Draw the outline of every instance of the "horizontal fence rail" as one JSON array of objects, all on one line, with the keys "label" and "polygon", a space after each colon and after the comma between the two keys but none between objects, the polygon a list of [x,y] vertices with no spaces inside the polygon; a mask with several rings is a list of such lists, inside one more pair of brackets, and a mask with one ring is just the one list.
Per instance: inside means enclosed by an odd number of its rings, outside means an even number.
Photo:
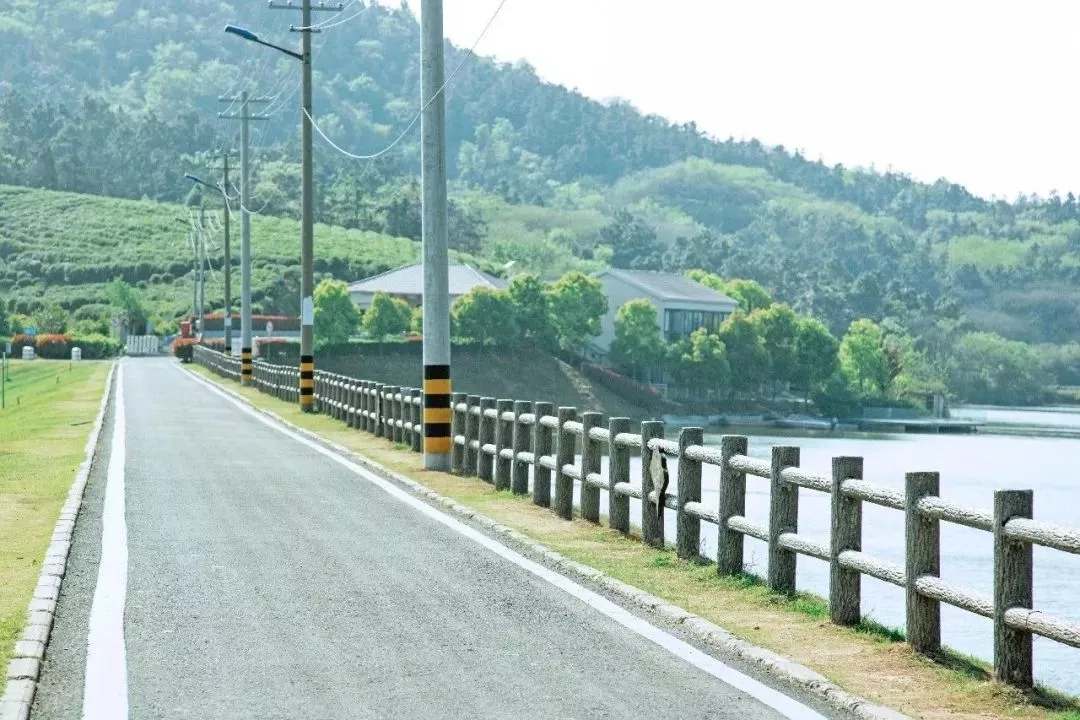
[{"label": "horizontal fence rail", "polygon": [[[601,523],[600,490],[608,491],[607,521],[612,529],[631,532],[630,498],[641,500],[640,528],[643,542],[663,548],[665,508],[676,512],[676,554],[694,560],[700,552],[702,521],[714,527],[717,540],[716,572],[729,576],[744,572],[743,538],[747,536],[768,543],[767,585],[776,593],[795,594],[797,559],[801,554],[829,563],[829,610],[831,622],[850,627],[862,621],[861,578],[865,574],[905,591],[907,642],[918,652],[933,656],[941,650],[941,604],[947,604],[993,620],[995,677],[1022,688],[1033,685],[1033,635],[1080,649],[1080,624],[1033,609],[1034,545],[1080,555],[1080,529],[1033,520],[1033,493],[1029,490],[996,490],[993,510],[963,507],[939,497],[939,473],[906,473],[903,491],[864,480],[862,457],[833,457],[830,477],[801,470],[799,447],[773,446],[769,460],[747,456],[747,437],[724,436],[719,447],[704,445],[702,428],[682,427],[677,440],[666,439],[663,422],[646,421],[635,434],[627,417],[604,420],[600,414],[539,402],[517,401],[454,393],[451,400],[452,473],[475,477],[520,496],[532,493],[533,502],[571,520],[575,487],[580,488],[580,515],[587,521]],[[315,371],[315,408],[351,426],[420,453],[422,446],[422,391]],[[993,594],[991,598],[940,579],[940,526],[942,521],[990,532],[993,538]],[[905,513],[905,562],[902,566],[862,552],[864,502]],[[831,525],[828,545],[798,534],[799,494],[802,489],[831,496]],[[256,388],[283,400],[298,400],[299,370],[258,361],[253,363]],[[767,525],[746,518],[747,477],[762,478],[771,488]],[[240,361],[199,346],[194,359],[218,375],[240,381]],[[718,506],[706,507],[701,500],[702,465],[720,467]],[[677,490],[668,493],[669,463],[677,463]],[[631,455],[641,454],[640,474],[631,478]],[[601,471],[604,456],[608,458],[608,473]]]}]

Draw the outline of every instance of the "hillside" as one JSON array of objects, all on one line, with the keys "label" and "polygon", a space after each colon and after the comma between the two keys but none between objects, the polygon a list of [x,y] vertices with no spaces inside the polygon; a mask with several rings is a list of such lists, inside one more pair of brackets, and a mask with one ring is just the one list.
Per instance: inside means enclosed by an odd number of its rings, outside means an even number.
[{"label": "hillside", "polygon": [[[192,311],[193,256],[188,237],[192,217],[199,217],[192,207],[149,201],[136,201],[0,186],[0,296],[13,302],[12,311],[28,314],[54,302],[84,318],[107,314],[104,283],[121,276],[139,289],[146,303],[159,320],[172,320]],[[252,301],[257,312],[294,315],[299,313],[299,226],[295,220],[258,215],[252,217]],[[320,225],[316,227],[316,274],[349,281],[418,260],[421,247],[411,240],[362,231]],[[206,212],[210,272],[205,276],[207,312],[223,307],[223,237],[220,212]],[[232,223],[233,302],[239,299],[240,237],[238,223]]]}]

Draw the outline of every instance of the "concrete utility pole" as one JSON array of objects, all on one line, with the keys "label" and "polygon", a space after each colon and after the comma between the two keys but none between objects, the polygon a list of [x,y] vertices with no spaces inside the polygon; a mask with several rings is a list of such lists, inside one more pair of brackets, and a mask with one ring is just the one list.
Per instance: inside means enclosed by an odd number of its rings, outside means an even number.
[{"label": "concrete utility pole", "polygon": [[[344,8],[341,2],[331,8],[321,3],[313,8],[311,0],[301,0],[301,25],[289,27],[291,31],[300,32],[302,36],[301,60],[302,64],[302,90],[301,133],[302,157],[301,278],[301,334],[299,403],[304,412],[314,412],[314,366],[313,235],[314,213],[312,104],[312,71],[311,34],[320,30],[312,25],[311,19],[313,10],[339,12]],[[291,2],[287,5],[278,5],[271,1],[270,8],[296,10]]]},{"label": "concrete utility pole", "polygon": [[200,202],[199,213],[199,222],[197,232],[197,236],[196,255],[198,267],[198,322],[200,333],[204,333],[205,281],[206,243],[204,228],[205,226],[205,207]]},{"label": "concrete utility pole", "polygon": [[448,274],[447,193],[445,140],[445,97],[441,91],[444,84],[443,0],[421,0],[422,56],[421,100],[423,110],[421,119],[423,208],[422,226],[424,285],[423,305],[424,423],[424,469],[445,471],[450,469],[451,436],[450,382],[450,328]]},{"label": "concrete utility pole", "polygon": [[[253,103],[268,103],[272,99],[264,97],[254,98],[249,97],[247,91],[243,91],[239,97],[241,108],[239,115],[228,115],[221,113],[219,117],[241,120],[241,258],[241,385],[250,385],[253,379],[251,297],[250,287],[251,265],[250,240],[250,154],[249,143],[250,139],[249,124],[250,120],[265,120],[269,117],[265,115],[251,115],[249,106]],[[218,98],[223,102],[236,102],[237,98]],[[231,335],[231,328],[227,330]]]},{"label": "concrete utility pole", "polygon": [[[314,314],[313,289],[313,229],[314,219],[312,137],[312,76],[311,33],[321,31],[310,23],[313,11],[340,12],[345,6],[341,1],[333,7],[327,7],[323,1],[313,8],[310,0],[302,0],[301,10],[302,25],[289,27],[291,31],[302,33],[302,52],[298,53],[263,40],[250,30],[234,25],[227,25],[224,31],[246,40],[275,49],[302,62],[302,109],[301,113],[302,157],[301,303],[301,353],[299,371],[299,403],[304,412],[314,411],[314,371],[313,336]],[[292,10],[297,9],[291,0],[284,6],[270,0],[269,8]]]},{"label": "concrete utility pole", "polygon": [[[230,215],[228,203],[224,203],[223,214],[223,228],[224,238],[223,242],[224,266],[224,328],[225,338],[224,345],[226,356],[232,356],[232,307],[231,284],[231,259],[230,236]],[[227,196],[229,184],[229,156],[227,152],[223,154],[223,193]]]}]

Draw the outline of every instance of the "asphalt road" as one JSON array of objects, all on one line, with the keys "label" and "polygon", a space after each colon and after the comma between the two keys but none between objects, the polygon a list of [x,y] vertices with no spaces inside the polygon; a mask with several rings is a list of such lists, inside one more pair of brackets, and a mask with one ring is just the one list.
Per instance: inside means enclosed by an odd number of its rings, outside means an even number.
[{"label": "asphalt road", "polygon": [[[545,718],[723,718],[761,720],[785,716],[643,637],[554,585],[409,505],[312,448],[254,419],[176,368],[171,360],[124,361],[127,590],[123,617],[125,662],[106,670],[125,674],[130,718],[350,718]],[[82,718],[89,618],[101,552],[106,475],[99,462],[89,484],[32,720]],[[116,413],[112,410],[102,436],[107,457]],[[787,717],[812,717],[808,708]]]}]

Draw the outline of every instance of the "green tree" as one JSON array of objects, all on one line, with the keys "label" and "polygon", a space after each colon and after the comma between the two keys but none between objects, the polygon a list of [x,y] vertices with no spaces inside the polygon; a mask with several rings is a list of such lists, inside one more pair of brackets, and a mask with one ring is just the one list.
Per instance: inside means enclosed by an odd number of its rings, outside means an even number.
[{"label": "green tree", "polygon": [[67,332],[70,318],[67,312],[62,307],[54,303],[44,307],[36,313],[35,318],[39,334],[61,334]]},{"label": "green tree", "polygon": [[12,336],[12,330],[10,316],[6,306],[6,302],[0,301],[0,338],[7,338]]},{"label": "green tree", "polygon": [[768,364],[768,354],[757,328],[744,311],[738,309],[724,321],[719,332],[719,339],[725,344],[727,359],[730,365],[732,376],[731,385],[732,391],[757,392],[765,378]]},{"label": "green tree", "polygon": [[727,282],[719,275],[700,269],[693,269],[686,272],[688,278],[720,293],[725,294],[739,303],[740,307],[745,313],[749,314],[756,310],[769,308],[773,301],[771,297],[761,284],[756,281],[747,279],[733,279]]},{"label": "green tree", "polygon": [[840,343],[839,354],[840,367],[845,376],[862,392],[872,392],[887,396],[891,380],[889,360],[884,348],[885,336],[880,326],[868,319],[860,319],[853,322]]},{"label": "green tree", "polygon": [[836,373],[839,365],[838,357],[839,343],[824,324],[813,317],[798,317],[794,349],[794,372],[791,380],[798,386],[804,389],[807,397]]},{"label": "green tree", "polygon": [[635,379],[646,379],[644,375],[661,363],[666,353],[666,345],[660,333],[657,310],[651,301],[644,299],[636,299],[628,302],[619,308],[614,319],[614,338],[610,350],[612,360],[617,368]]},{"label": "green tree", "polygon": [[708,272],[702,269],[691,269],[685,273],[688,278],[717,292],[724,293],[726,284],[722,277],[713,273]]},{"label": "green tree", "polygon": [[314,331],[316,344],[321,347],[346,343],[357,329],[359,324],[359,313],[349,293],[347,285],[343,282],[330,279],[325,279],[318,284],[314,291],[315,318]]},{"label": "green tree", "polygon": [[709,334],[705,328],[698,328],[686,339],[679,343],[673,354],[674,366],[674,374],[681,384],[709,391],[719,391],[728,387],[731,381],[731,369],[727,357],[726,346],[717,334]]},{"label": "green tree", "polygon": [[608,301],[600,281],[576,270],[565,275],[550,288],[548,294],[552,325],[560,344],[564,349],[583,350],[586,343],[601,333],[601,319],[608,309]]},{"label": "green tree", "polygon": [[522,344],[545,349],[552,349],[556,342],[555,334],[552,325],[547,288],[536,274],[529,273],[515,276],[509,284],[509,293],[513,303],[519,338]]},{"label": "green tree", "polygon": [[761,284],[756,281],[747,279],[733,279],[725,284],[723,292],[733,299],[737,301],[744,312],[751,313],[756,310],[768,308],[773,302],[771,297]]},{"label": "green tree", "polygon": [[128,332],[137,335],[145,333],[148,315],[139,293],[121,278],[117,278],[106,285],[106,297],[117,312],[122,325]]},{"label": "green tree", "polygon": [[795,350],[798,328],[798,320],[791,308],[783,304],[775,304],[766,308],[753,310],[748,319],[753,323],[762,339],[768,358],[767,380],[771,380],[774,398],[779,385],[793,379],[796,360]]},{"label": "green tree", "polygon": [[518,337],[513,300],[508,291],[479,286],[455,300],[452,309],[455,333],[460,339],[478,343],[484,346],[505,347],[513,344]]},{"label": "green tree", "polygon": [[1028,344],[1008,340],[994,333],[975,332],[964,335],[956,342],[949,366],[949,385],[961,401],[1009,405],[1023,405],[1035,403],[1039,400],[1045,381],[1044,373],[1037,352]]},{"label": "green tree", "polygon": [[412,317],[412,311],[407,302],[392,297],[385,292],[379,291],[374,294],[370,307],[363,315],[363,328],[371,337],[380,340],[390,336],[400,335],[408,330]]},{"label": "green tree", "polygon": [[409,328],[410,331],[421,335],[423,334],[423,307],[418,306],[412,310]]},{"label": "green tree", "polygon": [[611,264],[615,268],[654,270],[659,270],[662,265],[664,248],[658,241],[656,231],[640,218],[621,210],[616,212],[613,220],[606,226],[600,230],[600,243],[613,249]]}]

